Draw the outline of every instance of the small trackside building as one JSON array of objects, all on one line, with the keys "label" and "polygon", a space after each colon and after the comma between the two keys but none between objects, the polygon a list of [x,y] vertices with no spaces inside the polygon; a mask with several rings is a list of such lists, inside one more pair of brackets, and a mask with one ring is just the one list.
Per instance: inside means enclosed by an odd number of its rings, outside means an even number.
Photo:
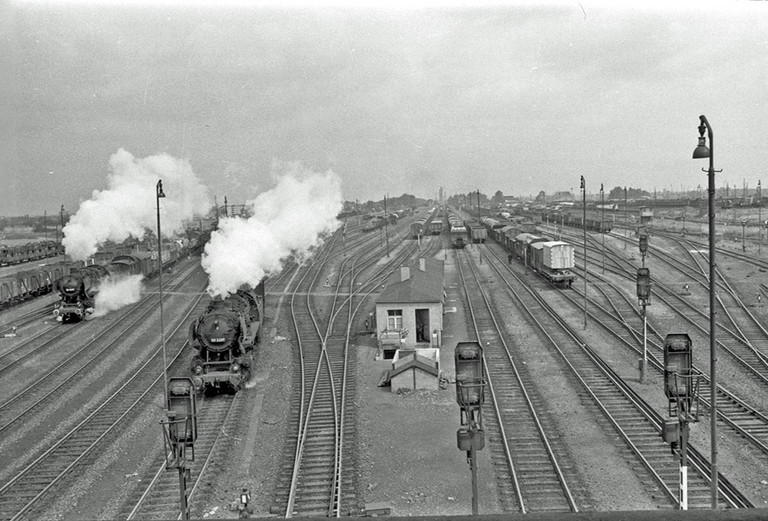
[{"label": "small trackside building", "polygon": [[443,325],[444,283],[444,265],[442,261],[430,258],[421,258],[409,265],[402,266],[391,275],[375,303],[379,358],[393,359],[397,349],[437,349],[441,344]]}]

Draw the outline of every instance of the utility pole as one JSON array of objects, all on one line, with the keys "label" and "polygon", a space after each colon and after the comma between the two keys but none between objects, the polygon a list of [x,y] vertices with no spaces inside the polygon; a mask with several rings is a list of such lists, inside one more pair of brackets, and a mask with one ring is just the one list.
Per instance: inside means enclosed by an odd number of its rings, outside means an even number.
[{"label": "utility pole", "polygon": [[384,201],[384,211],[385,225],[386,247],[386,253],[388,259],[390,257],[389,252],[388,229],[388,224],[389,220],[387,212],[387,197],[385,194]]},{"label": "utility pole", "polygon": [[604,199],[604,187],[602,182],[600,186],[601,200],[601,225],[602,247],[602,273],[605,274],[605,223],[604,214],[605,210]]},{"label": "utility pole", "polygon": [[584,263],[584,329],[587,330],[587,245],[586,222],[586,193],[585,180],[583,176],[581,176],[580,182],[583,195],[583,231]]},{"label": "utility pole", "polygon": [[[627,214],[627,188],[625,185],[624,189],[625,201],[624,200],[625,214],[625,227],[629,226],[628,225]],[[624,243],[624,249],[626,250],[627,245],[625,240]]]}]

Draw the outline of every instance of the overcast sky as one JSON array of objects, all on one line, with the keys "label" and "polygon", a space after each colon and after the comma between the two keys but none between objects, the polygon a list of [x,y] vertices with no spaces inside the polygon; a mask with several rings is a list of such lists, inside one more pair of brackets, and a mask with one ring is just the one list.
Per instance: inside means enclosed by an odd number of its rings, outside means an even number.
[{"label": "overcast sky", "polygon": [[579,176],[585,176],[588,194],[623,185],[654,191],[690,189],[706,185],[706,160],[692,160],[700,114],[705,114],[714,129],[717,186],[752,187],[768,178],[768,2],[686,3],[617,9],[585,0],[580,2],[512,3],[470,9],[452,6],[413,8],[419,2],[392,7],[208,7],[169,3],[153,7],[114,3],[0,2],[0,56],[2,60],[0,160],[0,215],[56,213],[62,203],[71,213],[97,189],[106,189],[110,156],[122,148],[139,158],[164,153],[189,160],[195,173],[220,201],[243,202],[274,185],[270,172],[273,162],[299,161],[315,172],[334,171],[342,177],[343,198],[365,200],[408,193],[435,198],[440,185],[450,194],[476,190],[522,195],[569,190],[579,193]]}]

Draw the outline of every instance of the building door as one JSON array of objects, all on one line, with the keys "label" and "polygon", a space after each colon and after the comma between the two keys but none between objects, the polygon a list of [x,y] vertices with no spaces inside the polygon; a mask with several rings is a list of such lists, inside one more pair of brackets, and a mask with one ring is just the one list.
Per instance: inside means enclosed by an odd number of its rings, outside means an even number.
[{"label": "building door", "polygon": [[430,343],[430,336],[429,309],[416,309],[415,312],[416,334],[416,343]]}]

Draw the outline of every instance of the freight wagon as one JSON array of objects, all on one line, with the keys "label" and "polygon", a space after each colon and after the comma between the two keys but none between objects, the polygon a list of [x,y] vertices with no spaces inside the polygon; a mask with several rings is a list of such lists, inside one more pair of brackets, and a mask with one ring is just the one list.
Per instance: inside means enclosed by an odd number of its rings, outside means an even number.
[{"label": "freight wagon", "polygon": [[573,245],[560,241],[550,241],[546,242],[535,242],[530,245],[531,259],[532,267],[545,278],[554,283],[562,283],[570,287],[575,277],[575,275],[572,270],[575,264],[574,249]]}]

